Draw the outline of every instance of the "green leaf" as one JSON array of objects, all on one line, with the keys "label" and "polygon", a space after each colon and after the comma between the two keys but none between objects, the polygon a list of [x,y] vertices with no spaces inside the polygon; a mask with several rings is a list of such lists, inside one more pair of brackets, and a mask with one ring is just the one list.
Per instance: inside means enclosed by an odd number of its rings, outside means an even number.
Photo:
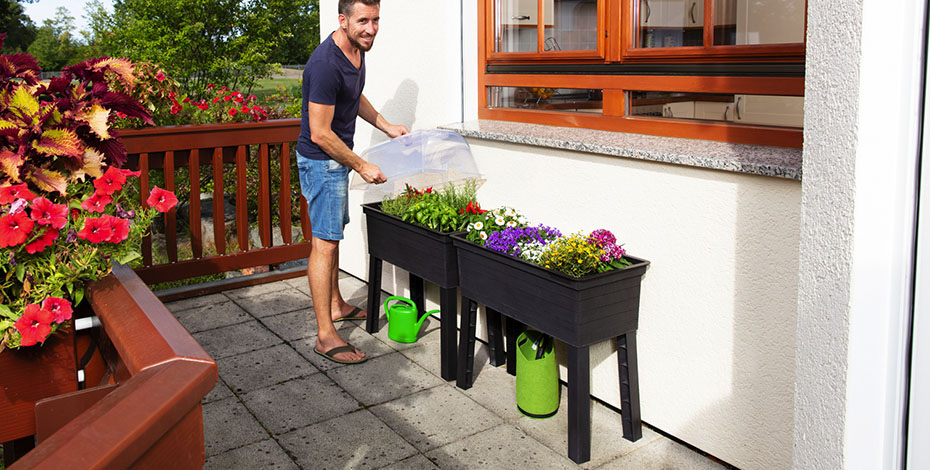
[{"label": "green leaf", "polygon": [[[8,306],[4,304],[0,304],[0,316],[5,317],[12,319],[16,319],[13,314],[12,310]],[[1,331],[4,328],[0,328]]]},{"label": "green leaf", "polygon": [[0,322],[0,332],[4,332],[9,329],[14,327],[15,326],[15,322],[8,320],[3,320],[1,321]]},{"label": "green leaf", "polygon": [[142,256],[138,251],[133,250],[123,254],[117,258],[117,262],[121,264],[128,264],[132,261]]},{"label": "green leaf", "polygon": [[25,266],[22,264],[18,264],[15,269],[15,273],[16,277],[19,282],[23,282],[25,275]]},{"label": "green leaf", "polygon": [[77,286],[73,295],[74,300],[73,305],[75,307],[80,304],[80,303],[83,299],[84,295],[84,290],[83,286]]}]

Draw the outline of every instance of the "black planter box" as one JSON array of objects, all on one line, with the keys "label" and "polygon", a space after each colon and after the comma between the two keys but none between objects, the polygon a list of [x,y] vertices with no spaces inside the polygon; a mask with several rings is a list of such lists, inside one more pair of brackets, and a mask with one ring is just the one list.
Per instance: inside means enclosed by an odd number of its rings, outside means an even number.
[{"label": "black planter box", "polygon": [[627,268],[589,275],[581,279],[573,278],[477,245],[458,234],[451,237],[458,253],[459,285],[463,296],[503,313],[511,318],[555,337],[573,346],[581,347],[637,330],[641,278],[650,262],[626,255],[634,264]]},{"label": "black planter box", "polygon": [[381,202],[362,205],[367,222],[368,246],[369,255],[392,264],[444,288],[457,287],[459,280],[457,257],[450,234],[440,232],[406,222],[399,218],[385,213],[380,209]]}]

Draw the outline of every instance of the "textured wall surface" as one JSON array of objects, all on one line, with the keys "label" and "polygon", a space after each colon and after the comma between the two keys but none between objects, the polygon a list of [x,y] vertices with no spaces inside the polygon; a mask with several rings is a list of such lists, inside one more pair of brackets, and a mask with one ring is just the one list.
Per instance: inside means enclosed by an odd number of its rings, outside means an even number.
[{"label": "textured wall surface", "polygon": [[855,161],[857,146],[859,87],[859,68],[862,1],[827,1],[809,3],[805,103],[805,131],[799,271],[797,394],[795,408],[794,469],[843,468],[843,443],[847,357],[848,316],[851,293],[852,236],[855,188]]}]

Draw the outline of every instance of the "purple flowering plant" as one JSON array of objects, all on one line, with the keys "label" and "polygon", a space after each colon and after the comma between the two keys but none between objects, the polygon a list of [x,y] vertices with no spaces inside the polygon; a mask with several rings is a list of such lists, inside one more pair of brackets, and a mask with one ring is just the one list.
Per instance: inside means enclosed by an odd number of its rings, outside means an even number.
[{"label": "purple flowering plant", "polygon": [[562,236],[561,232],[557,229],[540,224],[533,227],[508,227],[501,231],[495,232],[488,236],[485,246],[490,249],[532,262],[537,262],[545,246],[550,242]]}]

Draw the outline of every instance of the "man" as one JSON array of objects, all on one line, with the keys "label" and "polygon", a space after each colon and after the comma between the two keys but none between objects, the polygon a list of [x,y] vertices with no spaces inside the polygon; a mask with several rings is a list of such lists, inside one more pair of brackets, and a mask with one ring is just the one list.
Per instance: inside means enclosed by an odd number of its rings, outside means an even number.
[{"label": "man", "polygon": [[338,6],[339,28],[315,49],[304,70],[301,132],[298,141],[298,163],[302,192],[309,204],[309,215],[312,229],[311,252],[308,262],[308,276],[318,328],[315,352],[331,360],[341,363],[357,363],[366,360],[366,356],[340,338],[333,322],[348,320],[365,320],[367,312],[345,302],[338,288],[339,240],[343,240],[343,228],[349,221],[347,202],[349,171],[354,170],[367,182],[380,184],[386,180],[378,167],[363,160],[352,151],[356,117],[360,117],[392,138],[408,133],[406,126],[390,124],[376,111],[362,93],[365,80],[364,53],[371,49],[379,27],[380,0],[340,0]]}]

